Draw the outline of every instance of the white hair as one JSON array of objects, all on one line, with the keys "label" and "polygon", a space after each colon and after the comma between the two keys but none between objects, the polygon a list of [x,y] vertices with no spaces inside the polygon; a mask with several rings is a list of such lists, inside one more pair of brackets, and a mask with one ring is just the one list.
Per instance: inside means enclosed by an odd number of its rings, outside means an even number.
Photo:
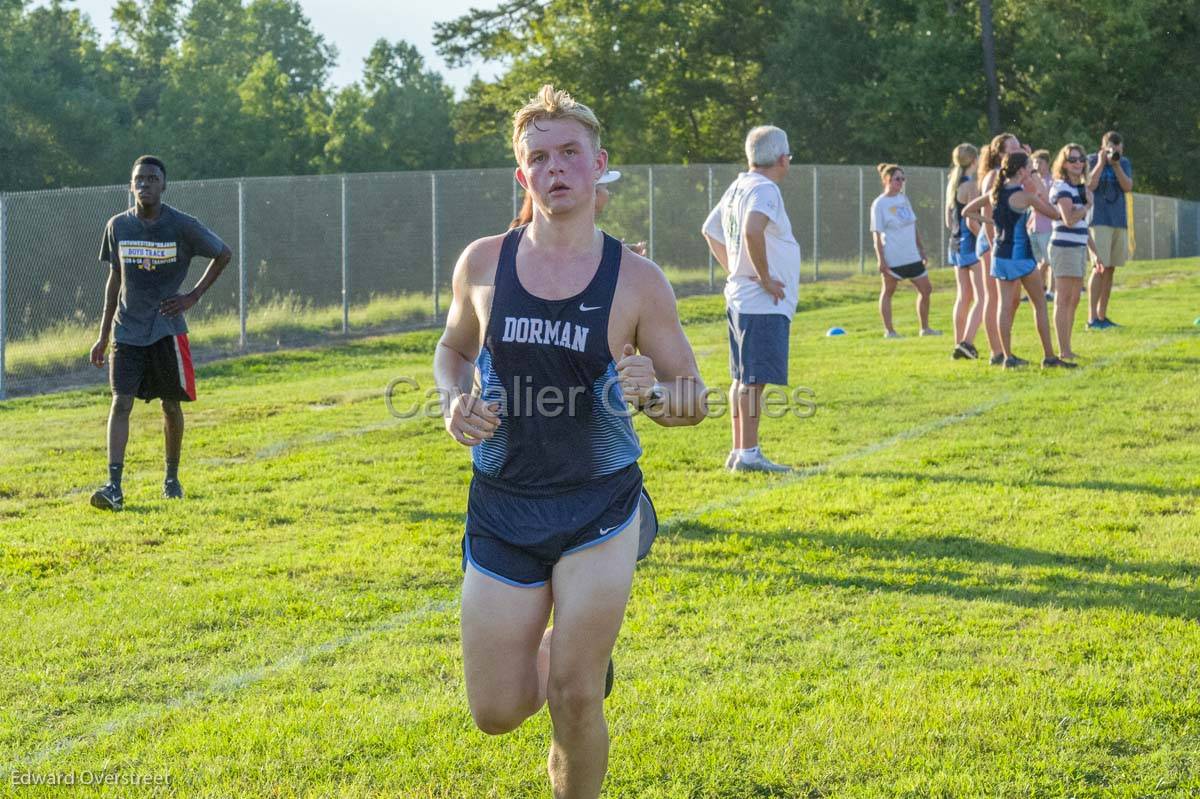
[{"label": "white hair", "polygon": [[758,126],[748,132],[745,143],[745,150],[748,164],[752,167],[768,167],[774,165],[780,157],[790,154],[790,149],[786,132],[776,126]]}]

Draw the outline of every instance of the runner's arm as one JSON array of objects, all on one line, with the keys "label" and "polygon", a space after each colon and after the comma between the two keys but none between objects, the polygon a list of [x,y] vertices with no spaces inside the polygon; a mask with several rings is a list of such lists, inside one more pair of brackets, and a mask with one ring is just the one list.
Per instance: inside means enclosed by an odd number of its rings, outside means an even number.
[{"label": "runner's arm", "polygon": [[435,383],[441,400],[445,426],[452,438],[466,446],[475,446],[490,437],[499,425],[496,407],[471,394],[474,380],[474,362],[480,351],[481,324],[470,294],[473,259],[479,257],[477,253],[479,242],[475,242],[463,252],[453,272],[451,305],[447,313],[446,327],[435,349],[433,367]]},{"label": "runner's arm", "polygon": [[693,352],[680,323],[674,293],[666,278],[658,267],[647,261],[644,269],[639,269],[639,313],[632,343],[642,355],[625,355],[617,365],[619,375],[623,366],[641,357],[647,358],[655,382],[641,390],[635,401],[655,423],[666,427],[696,425],[707,416],[706,392]]}]

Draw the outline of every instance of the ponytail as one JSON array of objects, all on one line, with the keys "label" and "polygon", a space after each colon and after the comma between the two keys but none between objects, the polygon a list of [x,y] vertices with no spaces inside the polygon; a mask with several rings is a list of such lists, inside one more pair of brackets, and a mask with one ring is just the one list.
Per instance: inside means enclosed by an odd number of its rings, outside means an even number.
[{"label": "ponytail", "polygon": [[1029,156],[1022,151],[1005,155],[1001,164],[997,178],[991,187],[990,196],[993,208],[993,214],[999,207],[1001,194],[1007,181],[1013,177],[1028,164]]}]

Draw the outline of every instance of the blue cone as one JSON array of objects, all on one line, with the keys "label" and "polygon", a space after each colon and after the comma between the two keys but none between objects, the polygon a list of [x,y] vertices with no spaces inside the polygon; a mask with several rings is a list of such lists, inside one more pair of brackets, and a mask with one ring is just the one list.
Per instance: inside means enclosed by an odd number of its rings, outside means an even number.
[{"label": "blue cone", "polygon": [[[846,331],[840,327],[831,327],[827,332],[826,336],[839,336],[846,335]],[[1198,324],[1200,324],[1200,320],[1197,320]]]}]

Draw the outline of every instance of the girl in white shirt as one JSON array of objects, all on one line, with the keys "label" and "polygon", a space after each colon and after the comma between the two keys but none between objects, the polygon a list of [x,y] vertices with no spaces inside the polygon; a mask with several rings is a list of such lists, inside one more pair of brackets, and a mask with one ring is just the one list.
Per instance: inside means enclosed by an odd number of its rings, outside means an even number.
[{"label": "girl in white shirt", "polygon": [[918,292],[917,309],[921,336],[940,335],[940,331],[931,329],[928,324],[930,300],[932,289],[926,270],[927,258],[917,230],[915,213],[903,189],[907,178],[900,166],[895,164],[879,164],[877,168],[884,191],[873,202],[871,208],[871,225],[882,283],[879,305],[880,312],[885,329],[884,338],[900,338],[893,325],[892,312],[892,298],[901,280],[910,280]]}]

